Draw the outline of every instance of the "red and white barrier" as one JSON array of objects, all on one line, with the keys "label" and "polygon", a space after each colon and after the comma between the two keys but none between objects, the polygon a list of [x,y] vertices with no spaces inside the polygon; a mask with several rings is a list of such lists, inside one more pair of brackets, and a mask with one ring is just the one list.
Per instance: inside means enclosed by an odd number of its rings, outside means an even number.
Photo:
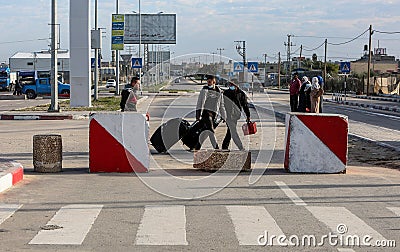
[{"label": "red and white barrier", "polygon": [[336,173],[345,172],[347,161],[348,125],[348,120],[347,116],[334,114],[288,113],[286,117],[285,157],[284,164],[285,169],[290,172],[307,173]]},{"label": "red and white barrier", "polygon": [[90,115],[89,140],[89,166],[90,172],[148,172],[150,161],[150,152],[148,146],[149,127],[145,116],[140,113],[132,112],[108,112],[104,113],[98,113]]},{"label": "red and white barrier", "polygon": [[23,180],[23,167],[21,164],[8,160],[6,160],[0,159],[0,192],[2,192],[6,190],[22,180]]}]

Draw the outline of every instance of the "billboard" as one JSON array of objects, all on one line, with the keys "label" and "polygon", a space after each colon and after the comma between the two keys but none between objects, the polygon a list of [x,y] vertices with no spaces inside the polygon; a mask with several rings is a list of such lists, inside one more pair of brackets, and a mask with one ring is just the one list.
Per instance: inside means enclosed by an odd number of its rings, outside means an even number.
[{"label": "billboard", "polygon": [[120,14],[113,14],[112,17],[112,29],[111,46],[111,50],[123,50],[124,48],[124,26],[125,28],[124,19],[124,15]]},{"label": "billboard", "polygon": [[[146,44],[176,44],[176,14],[141,14],[141,43]],[[125,25],[124,40],[124,44],[139,44],[139,14],[125,14]]]}]

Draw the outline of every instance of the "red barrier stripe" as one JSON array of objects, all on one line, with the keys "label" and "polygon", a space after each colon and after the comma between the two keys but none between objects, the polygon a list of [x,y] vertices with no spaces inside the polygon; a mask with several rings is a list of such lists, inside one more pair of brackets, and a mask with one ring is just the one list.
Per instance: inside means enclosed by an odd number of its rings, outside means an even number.
[{"label": "red barrier stripe", "polygon": [[14,185],[22,180],[23,180],[23,169],[24,168],[20,167],[19,168],[12,172],[12,185]]},{"label": "red barrier stripe", "polygon": [[90,122],[89,142],[90,150],[89,161],[90,165],[90,172],[148,172],[147,168],[139,161],[128,151],[102,126],[93,118]]},{"label": "red barrier stripe", "polygon": [[296,116],[326,145],[344,164],[347,164],[347,152],[348,130],[348,125],[347,121],[340,117],[336,116],[320,116],[300,115]]}]

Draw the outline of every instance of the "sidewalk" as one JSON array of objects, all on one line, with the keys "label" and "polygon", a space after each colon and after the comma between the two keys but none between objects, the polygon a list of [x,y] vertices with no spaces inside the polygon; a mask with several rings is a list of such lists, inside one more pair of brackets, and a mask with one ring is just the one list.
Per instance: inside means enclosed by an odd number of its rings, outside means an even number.
[{"label": "sidewalk", "polygon": [[0,193],[6,190],[22,180],[23,178],[23,168],[21,164],[5,159],[0,159]]}]

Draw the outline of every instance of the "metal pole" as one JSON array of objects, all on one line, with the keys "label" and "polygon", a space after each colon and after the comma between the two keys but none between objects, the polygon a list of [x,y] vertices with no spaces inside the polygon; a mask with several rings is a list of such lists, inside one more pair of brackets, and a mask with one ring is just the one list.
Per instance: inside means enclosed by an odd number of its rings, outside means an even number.
[{"label": "metal pole", "polygon": [[370,78],[371,70],[370,65],[371,67],[371,56],[372,38],[372,33],[373,35],[372,29],[372,25],[370,25],[369,30],[369,45],[368,50],[369,48],[368,57],[368,63],[367,80],[367,86],[366,95],[369,96]]},{"label": "metal pole", "polygon": [[48,110],[50,112],[59,112],[58,95],[58,80],[57,61],[58,63],[57,56],[57,43],[58,39],[57,28],[57,0],[52,0],[52,9],[51,32],[51,81],[51,104]]},{"label": "metal pole", "polygon": [[[324,82],[326,82],[327,68],[327,39],[325,39],[325,48],[324,63],[324,71],[323,76]],[[323,86],[322,88],[324,88]]]},{"label": "metal pole", "polygon": [[[139,0],[139,58],[141,58],[141,49],[142,39],[142,35],[141,18],[141,1]],[[142,77],[142,68],[139,68],[139,79],[141,83]],[[142,85],[140,85],[140,88],[142,94]],[[142,61],[142,67],[144,64],[143,59]]]},{"label": "metal pole", "polygon": [[[116,90],[115,95],[118,96],[120,92],[119,85],[119,50],[116,50],[116,80]],[[116,14],[119,14],[119,0],[116,0]]]},{"label": "metal pole", "polygon": [[[95,61],[94,78],[94,100],[98,100],[98,58],[98,48],[95,48]],[[95,28],[94,28],[97,32],[98,28],[98,0],[95,0]],[[100,35],[101,37],[101,34]]]},{"label": "metal pole", "polygon": [[281,79],[281,56],[279,51],[278,53],[278,89],[280,89]]}]

